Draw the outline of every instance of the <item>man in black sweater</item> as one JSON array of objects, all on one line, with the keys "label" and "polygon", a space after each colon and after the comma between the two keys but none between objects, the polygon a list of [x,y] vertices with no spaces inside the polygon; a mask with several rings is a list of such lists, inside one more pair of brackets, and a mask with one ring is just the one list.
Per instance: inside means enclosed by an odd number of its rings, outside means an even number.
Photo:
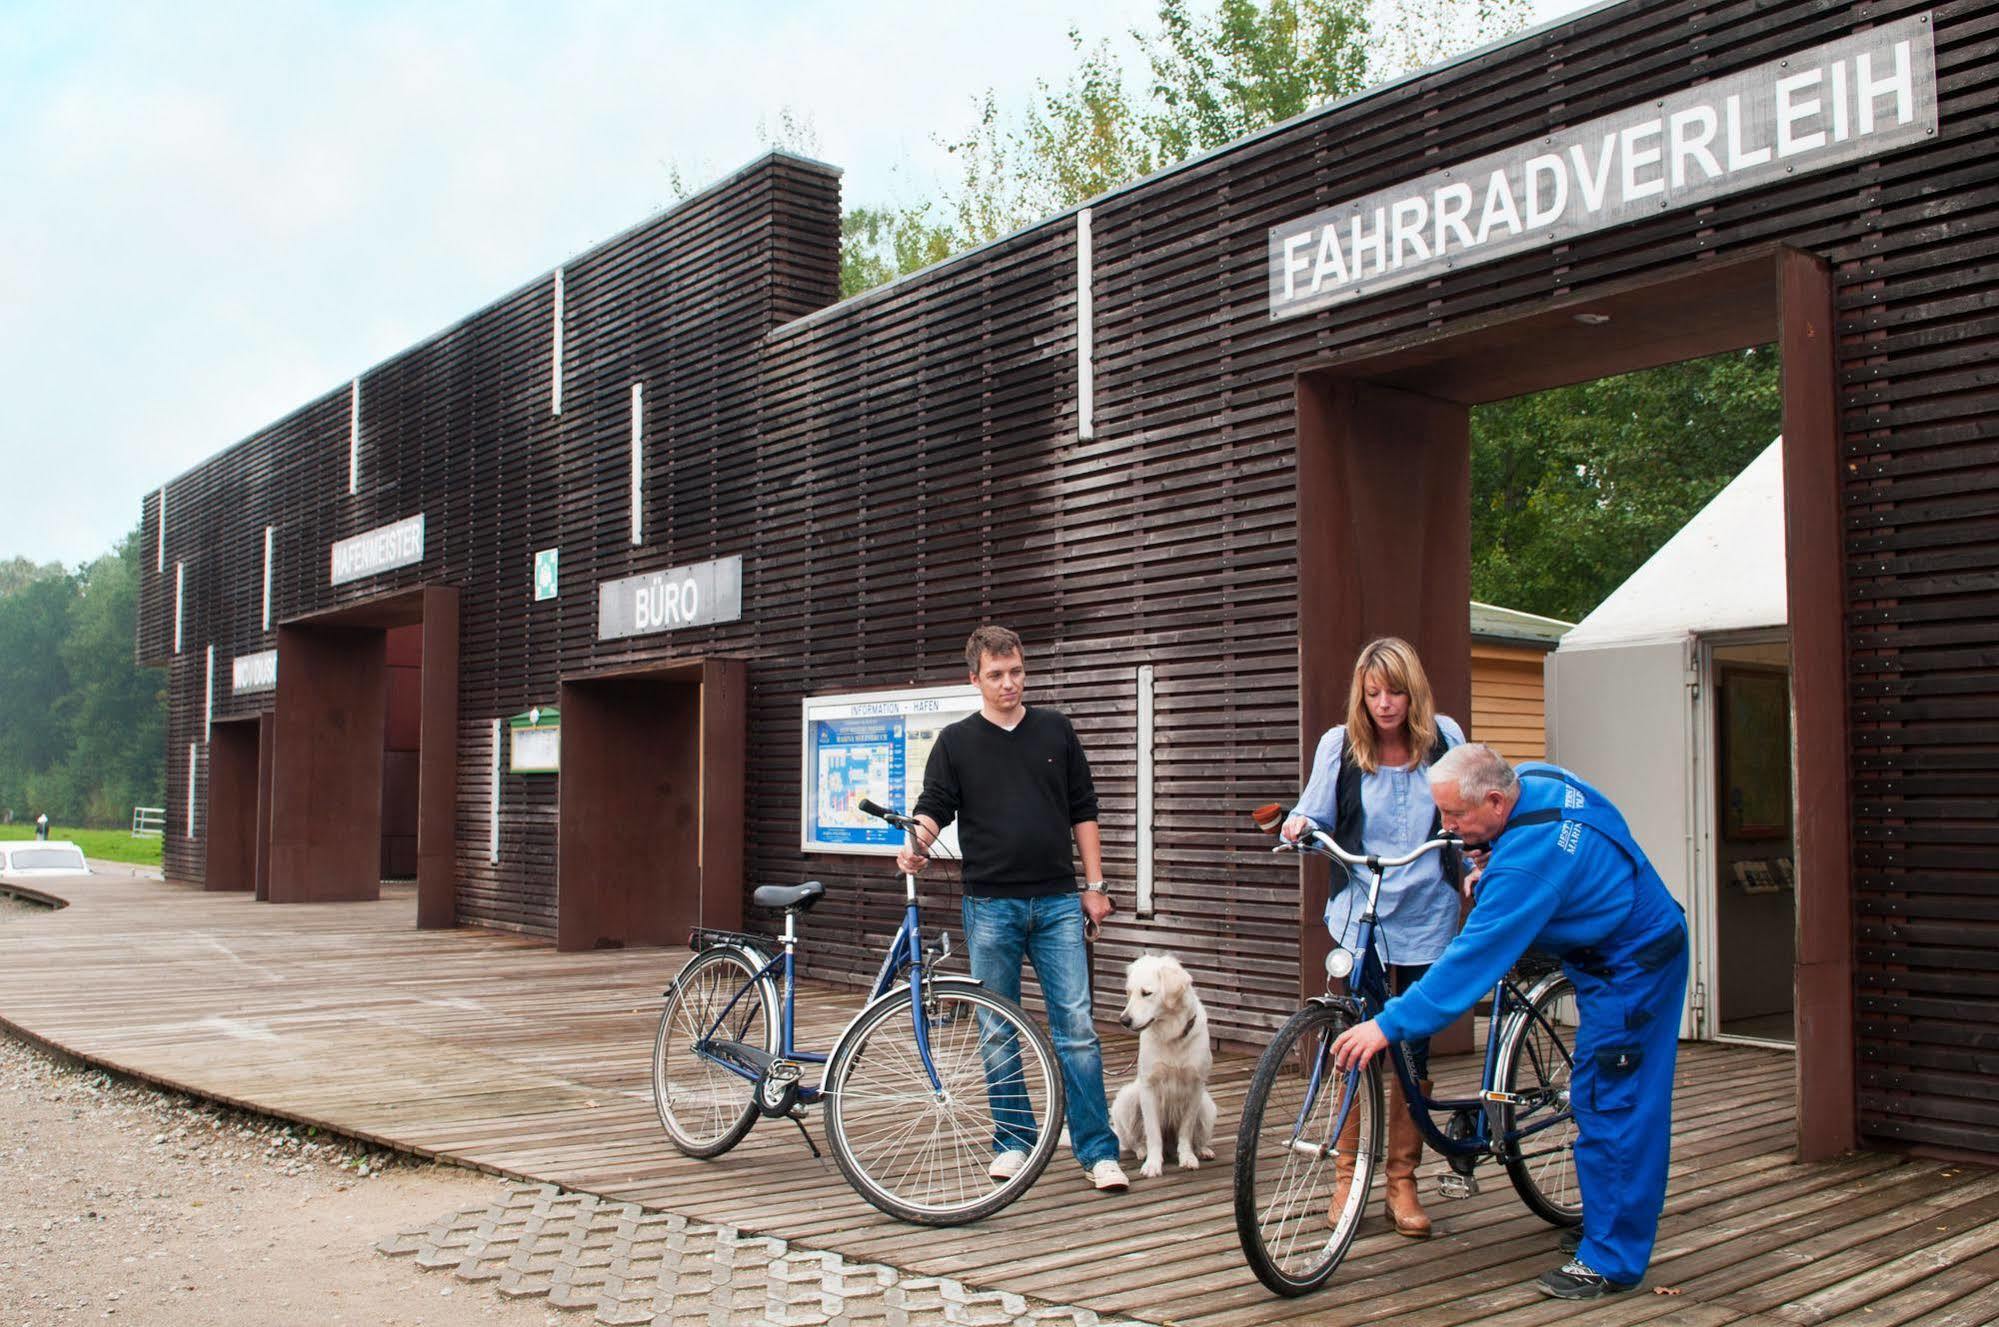
[{"label": "man in black sweater", "polygon": [[[1021,639],[1005,627],[981,626],[968,638],[965,660],[982,697],[981,711],[945,728],[930,752],[915,813],[926,849],[943,827],[958,820],[963,869],[964,927],[974,977],[1000,995],[1019,1000],[1023,956],[1032,961],[1043,992],[1063,1080],[1072,1149],[1096,1189],[1123,1192],[1129,1181],[1117,1163],[1118,1145],[1108,1120],[1100,1047],[1093,1020],[1085,935],[1113,910],[1103,879],[1097,801],[1087,760],[1071,725],[1058,711],[1023,704],[1026,675]],[[1009,1179],[1025,1162],[1032,1138],[1003,1127],[994,1141],[993,1179]],[[898,859],[903,871],[918,872],[928,858],[906,845]],[[1083,859],[1086,884],[1078,892],[1071,836]]]}]

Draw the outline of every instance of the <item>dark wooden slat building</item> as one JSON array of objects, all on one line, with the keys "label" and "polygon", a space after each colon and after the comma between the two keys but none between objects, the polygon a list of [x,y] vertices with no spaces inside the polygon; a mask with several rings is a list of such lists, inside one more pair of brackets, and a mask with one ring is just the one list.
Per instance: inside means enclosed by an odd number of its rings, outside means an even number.
[{"label": "dark wooden slat building", "polygon": [[[1311,737],[1336,717],[1354,648],[1387,631],[1421,646],[1449,713],[1469,714],[1467,409],[1478,402],[1769,341],[1783,354],[1798,847],[1799,1137],[1810,1156],[1864,1142],[1999,1151],[1999,896],[1991,872],[1999,759],[1999,0],[1935,5],[1669,1],[1611,5],[1313,113],[857,299],[837,300],[840,178],[831,167],[776,153],[526,286],[148,493],[138,657],[170,670],[168,874],[287,902],[369,897],[382,877],[384,772],[413,815],[420,920],[521,929],[571,947],[674,942],[691,920],[734,923],[750,883],[821,877],[834,893],[811,917],[815,975],[865,980],[900,899],[878,859],[801,851],[800,704],[805,696],[960,682],[966,629],[996,619],[1028,637],[1037,693],[1074,716],[1100,777],[1112,881],[1153,880],[1150,914],[1110,928],[1100,971],[1147,947],[1178,950],[1202,984],[1221,1035],[1256,1042],[1318,981],[1321,881],[1268,857],[1242,811],[1294,792]],[[1934,48],[1934,132],[1655,209],[1300,311],[1274,309],[1273,228],[1612,116],[1903,22]],[[623,578],[741,558],[739,617],[607,635],[599,588]],[[1859,141],[1861,86],[1890,76],[1877,61],[1786,86],[1787,134]],[[502,758],[515,714],[559,709],[563,774],[514,773]],[[537,554],[559,551],[559,594],[536,598]],[[1140,668],[1149,669],[1151,746],[1140,753]],[[956,899],[934,880],[934,925]],[[1399,265],[1416,244],[1378,236]]]}]

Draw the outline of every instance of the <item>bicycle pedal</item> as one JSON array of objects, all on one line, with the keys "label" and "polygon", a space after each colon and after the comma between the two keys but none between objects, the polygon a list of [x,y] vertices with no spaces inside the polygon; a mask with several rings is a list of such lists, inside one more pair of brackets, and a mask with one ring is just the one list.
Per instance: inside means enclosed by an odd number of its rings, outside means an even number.
[{"label": "bicycle pedal", "polygon": [[1437,1191],[1441,1197],[1452,1199],[1467,1199],[1477,1196],[1480,1191],[1478,1180],[1473,1176],[1448,1173],[1438,1178]]}]

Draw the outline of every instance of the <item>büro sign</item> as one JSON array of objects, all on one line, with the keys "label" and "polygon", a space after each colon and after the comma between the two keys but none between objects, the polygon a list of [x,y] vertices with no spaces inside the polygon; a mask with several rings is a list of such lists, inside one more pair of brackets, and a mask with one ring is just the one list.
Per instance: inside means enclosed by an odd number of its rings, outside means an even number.
[{"label": "b\u00fcro sign", "polygon": [[1799,54],[1757,66],[1273,227],[1268,238],[1270,317],[1276,321],[1625,223],[1921,141],[1937,129],[1936,66],[1929,14],[1902,19]]},{"label": "b\u00fcro sign", "polygon": [[599,640],[607,640],[739,620],[742,615],[742,559],[734,556],[604,583],[599,586]]}]

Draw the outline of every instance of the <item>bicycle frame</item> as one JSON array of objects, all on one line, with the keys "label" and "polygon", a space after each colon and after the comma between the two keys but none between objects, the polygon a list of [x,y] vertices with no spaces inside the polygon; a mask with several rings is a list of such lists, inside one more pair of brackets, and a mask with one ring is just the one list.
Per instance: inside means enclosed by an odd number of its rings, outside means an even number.
[{"label": "bicycle frame", "polygon": [[[1544,1023],[1530,999],[1504,974],[1493,987],[1492,1011],[1485,1043],[1480,1095],[1472,1099],[1430,1097],[1421,1088],[1399,1042],[1389,1042],[1389,1059],[1413,1121],[1429,1146],[1448,1159],[1478,1159],[1490,1156],[1518,1155],[1521,1141],[1560,1122],[1560,1116],[1498,1133],[1497,1110],[1518,1103],[1518,1099],[1495,1090],[1502,1033],[1517,1009]],[[1372,873],[1366,910],[1359,923],[1355,949],[1360,958],[1351,973],[1348,997],[1325,997],[1347,1006],[1359,1022],[1375,1017],[1388,1000],[1387,974],[1376,943],[1378,895],[1387,868],[1411,861],[1451,840],[1432,840],[1401,859],[1349,855],[1320,830],[1299,845],[1353,867],[1366,866]],[[1330,1041],[1323,1041],[1316,1054],[1297,1127],[1301,1132],[1314,1107],[1329,1056]],[[1338,1136],[1352,1108],[1363,1069],[1355,1068],[1344,1073],[1341,1107],[1333,1123],[1333,1136]],[[1453,1117],[1469,1111],[1475,1121],[1471,1133],[1456,1139],[1437,1126],[1433,1113],[1441,1109]]]},{"label": "bicycle frame", "polygon": [[[786,911],[780,953],[766,960],[758,971],[741,986],[694,1046],[701,1057],[754,1084],[762,1074],[762,1065],[754,1072],[727,1056],[713,1053],[708,1048],[740,1002],[763,982],[782,976],[782,1000],[779,1013],[780,1047],[774,1059],[792,1062],[825,1065],[833,1053],[801,1050],[795,1042],[797,981],[795,912]],[[897,975],[907,969],[912,995],[912,1019],[919,1056],[934,1092],[941,1086],[931,1054],[923,1013],[924,972],[919,912],[913,875],[905,875],[906,900],[903,921],[889,945],[866,1005],[871,1005],[895,989]],[[815,1084],[799,1083],[798,1099],[806,1105],[822,1100],[823,1078]],[[752,950],[752,957],[762,957],[760,952]]]}]

